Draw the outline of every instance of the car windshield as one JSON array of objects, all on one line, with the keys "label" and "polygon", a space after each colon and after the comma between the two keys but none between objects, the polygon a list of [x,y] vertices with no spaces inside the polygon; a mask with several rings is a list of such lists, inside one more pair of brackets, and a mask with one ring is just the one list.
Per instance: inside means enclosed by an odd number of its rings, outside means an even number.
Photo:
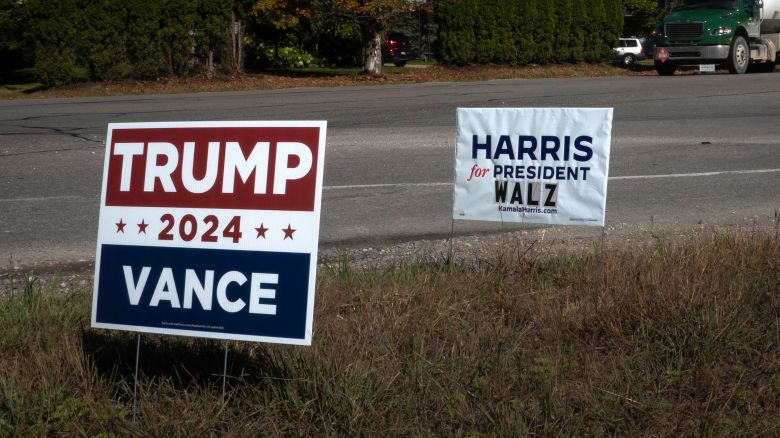
[{"label": "car windshield", "polygon": [[707,8],[730,9],[737,9],[739,0],[687,0],[678,4],[678,8]]},{"label": "car windshield", "polygon": [[389,41],[395,41],[401,43],[407,43],[410,41],[409,40],[404,34],[400,33],[389,33],[387,37],[388,42]]}]

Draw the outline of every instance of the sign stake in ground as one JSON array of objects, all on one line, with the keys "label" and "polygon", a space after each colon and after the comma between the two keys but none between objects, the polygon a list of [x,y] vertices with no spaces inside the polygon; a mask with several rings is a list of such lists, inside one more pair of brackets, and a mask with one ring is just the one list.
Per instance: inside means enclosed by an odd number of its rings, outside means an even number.
[{"label": "sign stake in ground", "polygon": [[135,361],[134,376],[133,402],[133,422],[136,422],[137,412],[137,398],[138,376],[139,361],[140,351],[141,337],[141,333],[137,333],[137,340]]},{"label": "sign stake in ground", "polygon": [[222,381],[222,405],[224,406],[225,402],[226,390],[227,364],[228,360],[228,341],[224,341],[224,359]]},{"label": "sign stake in ground", "polygon": [[311,343],[326,127],[326,122],[181,122],[163,123],[111,124],[108,128],[98,236],[92,316],[93,327],[173,335],[307,345]]}]

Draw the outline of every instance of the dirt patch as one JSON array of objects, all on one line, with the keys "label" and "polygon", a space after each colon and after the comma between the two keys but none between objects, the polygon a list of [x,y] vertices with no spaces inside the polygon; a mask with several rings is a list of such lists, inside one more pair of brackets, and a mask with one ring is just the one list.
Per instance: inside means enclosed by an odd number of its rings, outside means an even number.
[{"label": "dirt patch", "polygon": [[626,76],[644,74],[648,67],[639,65],[630,70],[609,64],[562,64],[558,65],[541,65],[511,66],[501,65],[443,66],[433,65],[426,68],[404,68],[386,67],[383,75],[366,75],[353,70],[319,68],[269,73],[213,77],[199,76],[184,78],[169,77],[146,81],[130,80],[75,84],[63,87],[45,90],[33,89],[11,90],[6,86],[6,92],[0,94],[0,99],[31,98],[49,98],[159,94],[237,91],[314,87],[365,86],[407,83],[473,81],[500,79],[531,79],[565,77],[589,77]]}]

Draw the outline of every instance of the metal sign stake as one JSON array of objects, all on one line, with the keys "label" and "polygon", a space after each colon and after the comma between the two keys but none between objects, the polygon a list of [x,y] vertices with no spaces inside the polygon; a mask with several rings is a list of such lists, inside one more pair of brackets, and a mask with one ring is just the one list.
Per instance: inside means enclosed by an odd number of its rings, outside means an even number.
[{"label": "metal sign stake", "polygon": [[226,339],[224,342],[224,363],[223,368],[222,391],[222,404],[224,405],[225,401],[226,391],[226,377],[227,371],[228,349],[228,342]]},{"label": "metal sign stake", "polygon": [[455,224],[455,220],[453,217],[451,225],[451,232],[449,240],[449,249],[447,261],[448,265],[452,264],[453,251],[454,229]]},{"label": "metal sign stake", "polygon": [[137,397],[138,379],[139,357],[140,353],[141,335],[139,332],[137,335],[137,341],[135,362],[134,379],[133,402],[133,422],[136,422],[137,412]]}]

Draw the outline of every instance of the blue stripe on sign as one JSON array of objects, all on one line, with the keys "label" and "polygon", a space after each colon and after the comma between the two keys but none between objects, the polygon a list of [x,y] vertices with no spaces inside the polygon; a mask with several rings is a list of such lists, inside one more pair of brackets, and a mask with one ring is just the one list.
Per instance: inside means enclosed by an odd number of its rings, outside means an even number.
[{"label": "blue stripe on sign", "polygon": [[[297,339],[305,339],[310,258],[310,254],[203,249],[194,249],[109,245],[102,245],[100,263],[96,318],[97,323],[125,325],[139,327]],[[278,284],[260,283],[260,289],[274,289],[274,299],[255,297],[255,304],[275,305],[275,315],[250,312],[252,274],[278,274]],[[195,292],[190,292],[192,308],[185,308],[187,270],[193,270],[189,274],[189,284],[206,290],[211,296],[211,310],[206,310]],[[241,310],[232,313],[223,309],[218,298],[218,284],[227,272],[225,279],[247,278],[242,286],[237,281],[225,282],[223,302],[231,301],[234,310],[244,304]],[[132,289],[141,294],[136,304],[132,303],[133,290],[128,291],[128,278]],[[206,271],[213,271],[213,283],[209,286],[206,276]],[[150,268],[144,284],[144,267]],[[258,277],[267,280],[268,276]]]}]

